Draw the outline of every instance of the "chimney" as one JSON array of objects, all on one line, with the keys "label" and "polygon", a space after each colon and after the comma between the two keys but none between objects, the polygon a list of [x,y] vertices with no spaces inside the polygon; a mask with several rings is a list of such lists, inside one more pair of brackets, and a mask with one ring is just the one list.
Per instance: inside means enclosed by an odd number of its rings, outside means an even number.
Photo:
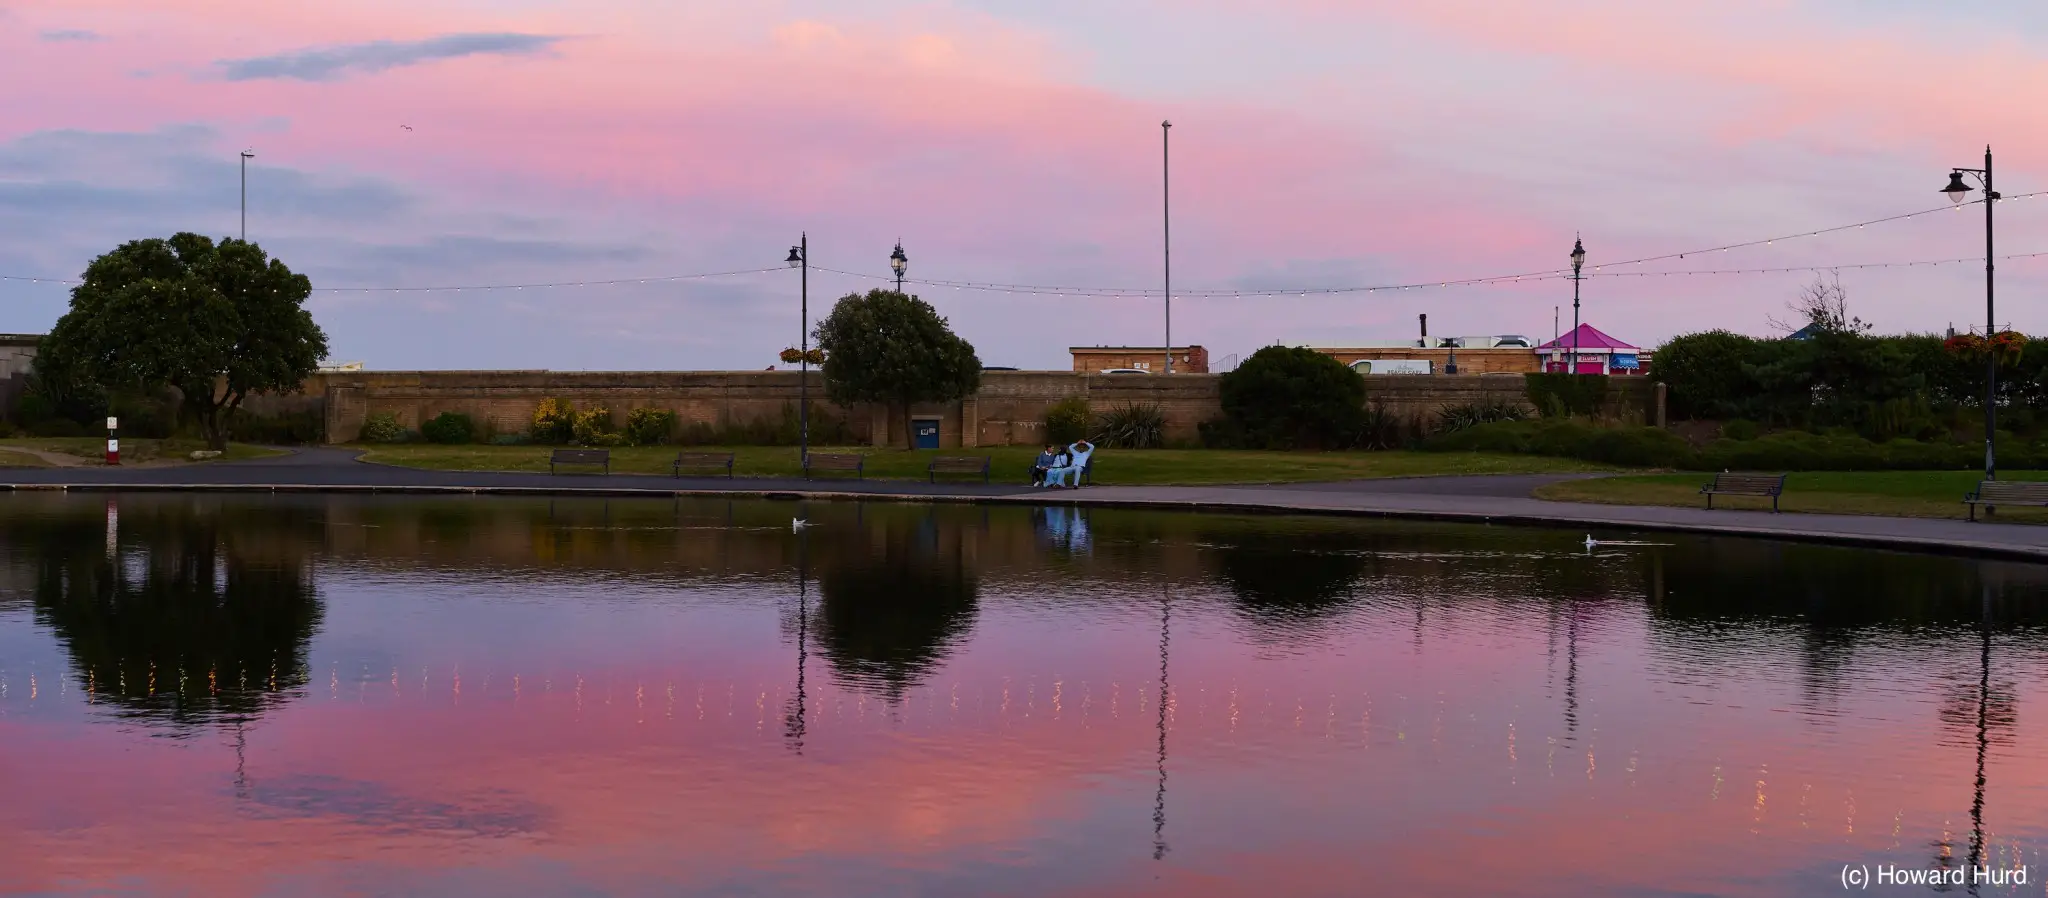
[{"label": "chimney", "polygon": [[1419,345],[1422,348],[1428,348],[1427,316],[1426,312],[1418,315],[1420,326],[1420,331],[1421,337]]}]

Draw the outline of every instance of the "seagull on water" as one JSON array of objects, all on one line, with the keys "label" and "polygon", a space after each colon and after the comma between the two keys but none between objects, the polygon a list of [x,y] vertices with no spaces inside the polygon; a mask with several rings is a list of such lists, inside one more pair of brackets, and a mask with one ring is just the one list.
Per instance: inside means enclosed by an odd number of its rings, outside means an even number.
[{"label": "seagull on water", "polygon": [[806,521],[799,518],[792,518],[792,532],[798,532],[811,525]]},{"label": "seagull on water", "polygon": [[1587,534],[1584,544],[1588,550],[1590,550],[1601,543],[1595,539],[1589,534]]}]

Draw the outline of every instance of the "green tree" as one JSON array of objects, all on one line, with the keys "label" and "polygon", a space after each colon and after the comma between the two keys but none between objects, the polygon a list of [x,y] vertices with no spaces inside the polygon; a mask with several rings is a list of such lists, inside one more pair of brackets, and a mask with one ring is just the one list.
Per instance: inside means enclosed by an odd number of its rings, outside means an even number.
[{"label": "green tree", "polygon": [[900,414],[906,430],[907,445],[915,445],[908,409],[914,404],[958,401],[978,390],[982,366],[971,344],[951,332],[945,319],[918,297],[879,288],[864,295],[851,294],[839,300],[813,334],[818,347],[827,355],[822,369],[828,398],[834,404],[881,403]]},{"label": "green tree", "polygon": [[251,243],[227,238],[218,243],[197,234],[179,233],[168,239],[134,240],[92,261],[72,295],[70,308],[40,346],[37,371],[52,380],[104,389],[174,387],[213,449],[225,449],[229,420],[247,397],[256,393],[297,391],[327,352],[326,336],[303,306],[311,291],[310,282]]},{"label": "green tree", "polygon": [[1364,419],[1365,384],[1363,378],[1333,357],[1310,349],[1270,346],[1258,350],[1220,380],[1220,397],[1224,414],[1249,447],[1272,449],[1335,449],[1354,442]]},{"label": "green tree", "polygon": [[1672,416],[1682,419],[1736,417],[1751,411],[1759,386],[1744,367],[1758,361],[1762,352],[1761,340],[1723,330],[1714,330],[1675,337],[1656,350],[1652,374],[1667,385]]}]

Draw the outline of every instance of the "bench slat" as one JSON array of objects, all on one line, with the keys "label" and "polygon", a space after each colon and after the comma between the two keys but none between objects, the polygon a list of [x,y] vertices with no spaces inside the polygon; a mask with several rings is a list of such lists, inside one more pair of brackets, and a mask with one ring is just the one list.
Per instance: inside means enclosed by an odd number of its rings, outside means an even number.
[{"label": "bench slat", "polygon": [[1980,484],[1976,495],[1979,502],[1991,500],[2024,503],[2033,502],[2048,502],[2048,482],[2008,481],[1985,481]]},{"label": "bench slat", "polygon": [[1712,509],[1712,500],[1715,495],[1737,495],[1772,498],[1773,513],[1779,511],[1779,501],[1787,475],[1781,474],[1736,473],[1725,472],[1714,475],[1713,480],[1701,488],[1700,493],[1707,496],[1707,508]]},{"label": "bench slat", "polygon": [[610,450],[602,449],[553,449],[550,456],[550,468],[551,474],[557,465],[573,464],[584,465],[602,465],[608,475]]},{"label": "bench slat", "polygon": [[940,456],[932,459],[928,465],[928,473],[934,482],[937,473],[980,475],[986,480],[990,477],[990,458],[985,456],[959,457]]},{"label": "bench slat", "polygon": [[718,469],[723,468],[729,479],[733,477],[733,470],[736,453],[694,453],[684,452],[678,454],[672,465],[672,473],[679,478],[683,468]]}]

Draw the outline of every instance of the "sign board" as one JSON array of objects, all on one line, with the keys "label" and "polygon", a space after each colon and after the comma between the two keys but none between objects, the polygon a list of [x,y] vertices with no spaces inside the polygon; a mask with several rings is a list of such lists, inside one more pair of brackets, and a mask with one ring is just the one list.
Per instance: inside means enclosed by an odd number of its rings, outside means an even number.
[{"label": "sign board", "polygon": [[1623,369],[1636,369],[1640,367],[1638,354],[1632,353],[1617,353],[1612,354],[1612,367]]},{"label": "sign board", "polygon": [[117,429],[117,418],[111,416],[106,419],[106,426],[109,431],[113,431]]}]

